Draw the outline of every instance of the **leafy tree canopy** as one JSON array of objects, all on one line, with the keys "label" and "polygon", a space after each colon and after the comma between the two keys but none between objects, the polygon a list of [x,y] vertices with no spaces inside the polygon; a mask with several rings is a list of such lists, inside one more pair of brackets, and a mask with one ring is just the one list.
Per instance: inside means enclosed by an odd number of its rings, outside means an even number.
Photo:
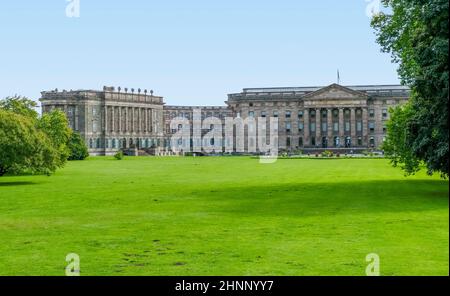
[{"label": "leafy tree canopy", "polygon": [[51,140],[55,148],[59,153],[59,160],[57,164],[58,166],[62,166],[66,162],[70,155],[70,150],[68,144],[72,131],[69,127],[68,121],[65,113],[57,109],[45,114],[38,120],[38,127],[45,133],[46,133]]},{"label": "leafy tree canopy", "polygon": [[36,119],[38,118],[38,113],[36,110],[38,104],[34,101],[25,97],[15,95],[17,96],[7,97],[0,101],[0,109],[7,110],[12,112],[18,114]]},{"label": "leafy tree canopy", "polygon": [[68,142],[72,132],[68,126],[68,122],[65,115],[62,111],[56,110],[45,114],[39,118],[37,113],[34,109],[36,105],[35,102],[26,98],[25,97],[9,97],[0,101],[0,175],[26,173],[38,174],[42,173],[49,174],[53,172],[58,168],[63,166],[70,154]]},{"label": "leafy tree canopy", "polygon": [[399,75],[403,83],[411,87],[412,92],[410,101],[406,107],[398,108],[392,113],[391,123],[388,127],[388,135],[385,147],[387,156],[391,158],[394,165],[401,165],[407,174],[414,174],[424,162],[429,174],[439,172],[446,178],[449,174],[449,139],[448,118],[449,82],[448,59],[449,36],[448,21],[448,11],[449,5],[447,0],[384,0],[383,4],[391,9],[391,13],[381,13],[373,18],[372,25],[376,32],[378,42],[381,46],[383,51],[391,53],[394,62],[399,63]]},{"label": "leafy tree canopy", "polygon": [[57,169],[59,161],[59,155],[52,142],[48,136],[42,131],[37,128],[34,120],[28,117],[8,111],[0,109],[0,176],[5,174],[32,173],[32,174],[39,173],[49,174]]}]

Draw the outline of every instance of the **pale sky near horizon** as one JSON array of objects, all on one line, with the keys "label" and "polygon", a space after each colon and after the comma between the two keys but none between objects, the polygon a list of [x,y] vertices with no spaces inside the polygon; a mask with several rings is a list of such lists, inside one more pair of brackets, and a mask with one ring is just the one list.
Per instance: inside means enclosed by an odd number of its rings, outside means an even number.
[{"label": "pale sky near horizon", "polygon": [[381,53],[365,9],[373,0],[318,0],[314,1],[292,0],[208,0],[131,0],[123,1],[101,0],[80,0],[80,18],[66,17],[67,0],[28,0],[12,1],[0,0],[0,98],[16,94],[38,99],[42,90],[59,89],[101,89],[103,85],[154,90],[156,95],[164,96],[166,103],[173,105],[223,105],[228,93],[238,92],[248,87],[303,86],[321,86],[336,82],[336,71],[340,69],[341,85],[370,84],[398,84],[397,65],[391,63],[390,54]]}]

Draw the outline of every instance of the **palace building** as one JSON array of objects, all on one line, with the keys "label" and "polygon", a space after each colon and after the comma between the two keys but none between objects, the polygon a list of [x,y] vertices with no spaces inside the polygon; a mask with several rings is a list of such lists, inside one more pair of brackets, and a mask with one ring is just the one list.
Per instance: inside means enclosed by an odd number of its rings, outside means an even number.
[{"label": "palace building", "polygon": [[[42,92],[41,103],[44,114],[57,107],[66,113],[72,129],[80,133],[85,140],[92,155],[111,155],[119,150],[132,148],[157,154],[171,153],[170,138],[179,129],[169,125],[173,118],[184,118],[192,123],[195,109],[201,109],[201,119],[212,117],[219,118],[224,125],[226,117],[278,118],[278,145],[280,151],[335,149],[349,150],[378,149],[386,136],[386,123],[389,118],[389,108],[404,104],[409,99],[410,91],[408,87],[396,85],[343,86],[336,84],[324,87],[249,88],[239,93],[229,94],[225,106],[166,106],[162,97],[154,96],[152,91],[104,87],[102,91],[89,90],[63,91],[54,90]],[[224,152],[224,143],[220,143],[216,153]],[[201,134],[205,134],[211,128],[205,128]]]}]

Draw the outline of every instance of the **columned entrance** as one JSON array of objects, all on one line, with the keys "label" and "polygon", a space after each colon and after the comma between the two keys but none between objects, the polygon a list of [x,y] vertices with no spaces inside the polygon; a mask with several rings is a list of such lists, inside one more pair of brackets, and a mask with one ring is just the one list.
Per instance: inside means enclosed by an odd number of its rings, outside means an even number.
[{"label": "columned entrance", "polygon": [[352,138],[350,137],[346,137],[345,140],[345,146],[346,148],[350,148],[352,145]]},{"label": "columned entrance", "polygon": [[335,137],[334,138],[334,147],[339,148],[340,146],[340,138],[341,137],[337,136]]}]

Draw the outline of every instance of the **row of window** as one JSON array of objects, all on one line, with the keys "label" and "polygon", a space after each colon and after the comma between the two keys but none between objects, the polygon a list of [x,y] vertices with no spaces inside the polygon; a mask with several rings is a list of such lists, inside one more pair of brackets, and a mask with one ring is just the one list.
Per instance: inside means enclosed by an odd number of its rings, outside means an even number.
[{"label": "row of window", "polygon": [[[304,143],[304,141],[302,137],[301,136],[298,140],[298,147],[303,147],[306,145],[310,144],[310,146],[315,146],[315,147],[319,146],[325,148],[330,147],[332,146],[337,148],[342,147],[351,147],[355,145],[352,142],[352,138],[350,137],[345,137],[344,139],[344,143],[341,143],[341,138],[339,137],[334,137],[333,139],[333,143],[328,143],[328,138],[324,137],[322,138],[322,142],[320,143],[317,142],[315,137],[311,137],[310,139],[310,143]],[[356,140],[356,146],[363,146],[363,141],[362,137],[358,137]],[[292,140],[289,136],[286,139],[286,146],[289,147],[293,146]],[[375,147],[375,138],[370,136],[369,140],[369,144],[371,147]]]},{"label": "row of window", "polygon": [[106,139],[103,144],[103,140],[99,138],[94,139],[89,139],[89,143],[88,145],[90,149],[101,149],[105,148],[108,149],[110,148],[115,149],[128,148],[134,145],[140,148],[149,148],[160,145],[160,139],[145,139],[139,138],[135,139],[129,138],[131,139]]},{"label": "row of window", "polygon": [[[394,104],[397,105],[400,103],[400,99],[390,100],[389,101],[384,99],[383,101],[382,99],[382,105]],[[253,107],[256,105],[253,103],[249,103],[248,105],[249,107]],[[373,104],[373,102],[374,101],[370,100],[368,101],[369,105]],[[261,106],[266,106],[265,102],[258,105]],[[276,106],[278,105],[278,102],[274,102],[273,105]],[[298,105],[301,106],[302,106],[302,103],[298,102]],[[241,104],[237,104],[236,107],[239,107],[240,105]],[[242,106],[245,106],[245,104],[242,104]],[[294,104],[291,104],[291,106],[294,106]]]},{"label": "row of window", "polygon": [[[382,109],[382,117],[387,119],[388,115],[388,110],[386,109]],[[351,113],[350,109],[345,109],[344,112],[344,116],[346,117],[350,117]],[[338,117],[339,115],[339,110],[335,109],[333,109],[332,114],[333,117]],[[316,114],[316,110],[311,110],[310,109],[309,114],[311,118],[315,118]],[[362,109],[356,109],[355,112],[356,116],[358,117],[362,116]],[[289,111],[285,111],[285,118],[292,118],[292,112],[288,110]],[[375,109],[369,109],[369,117],[375,117]],[[304,116],[304,111],[300,110],[297,114],[298,119],[299,118],[303,118]],[[322,116],[323,118],[327,118],[328,114],[328,110],[322,110]],[[279,117],[279,112],[275,109],[272,114],[272,116],[276,118]],[[249,117],[255,117],[255,111],[249,111],[248,114]],[[261,117],[265,118],[268,114],[267,115],[267,111],[261,111]]]},{"label": "row of window", "polygon": [[[350,132],[351,130],[351,123],[347,121],[348,122],[344,122],[344,131],[346,132]],[[357,121],[356,124],[356,131],[358,132],[362,132],[362,125],[363,127],[362,121]],[[375,122],[369,122],[368,126],[369,128],[369,132],[374,133],[375,131]],[[332,128],[333,132],[339,132],[339,123],[337,122],[332,123]],[[328,123],[324,122],[321,125],[321,131],[323,132],[327,132],[328,130]],[[290,122],[286,122],[285,126],[286,130],[286,132],[291,132],[292,128],[292,124]],[[304,123],[302,122],[298,122],[298,131],[303,133],[304,129]],[[310,123],[310,131],[315,133],[316,129],[316,123],[312,122],[314,123]],[[386,132],[386,125],[383,125],[383,132]]]},{"label": "row of window", "polygon": [[[177,117],[185,118],[189,120],[191,120],[193,117],[193,113],[191,112],[177,112],[179,113],[174,112],[170,113],[166,112],[165,115],[166,119],[173,119]],[[226,116],[228,116],[228,114],[224,112],[202,112],[201,114],[201,118],[203,121],[206,117],[207,118],[213,117],[222,119]]]},{"label": "row of window", "polygon": [[[344,132],[351,132],[351,123],[347,120],[344,124]],[[369,133],[375,133],[375,122],[368,122]],[[182,129],[182,125],[180,124],[177,129],[170,129],[168,124],[165,129],[173,134]],[[285,122],[285,129],[288,134],[292,131],[292,126],[291,122]],[[362,132],[362,125],[363,127],[362,121],[356,121],[356,132]],[[328,122],[322,122],[321,127],[321,132],[328,132]],[[337,122],[332,123],[332,128],[333,132],[339,132],[339,123]],[[304,122],[298,122],[298,131],[303,133],[304,129]],[[311,122],[310,125],[310,132],[316,132],[316,122]],[[387,128],[385,124],[383,124],[383,132],[385,133]],[[214,125],[210,125],[209,131],[212,131],[214,129]]]}]

